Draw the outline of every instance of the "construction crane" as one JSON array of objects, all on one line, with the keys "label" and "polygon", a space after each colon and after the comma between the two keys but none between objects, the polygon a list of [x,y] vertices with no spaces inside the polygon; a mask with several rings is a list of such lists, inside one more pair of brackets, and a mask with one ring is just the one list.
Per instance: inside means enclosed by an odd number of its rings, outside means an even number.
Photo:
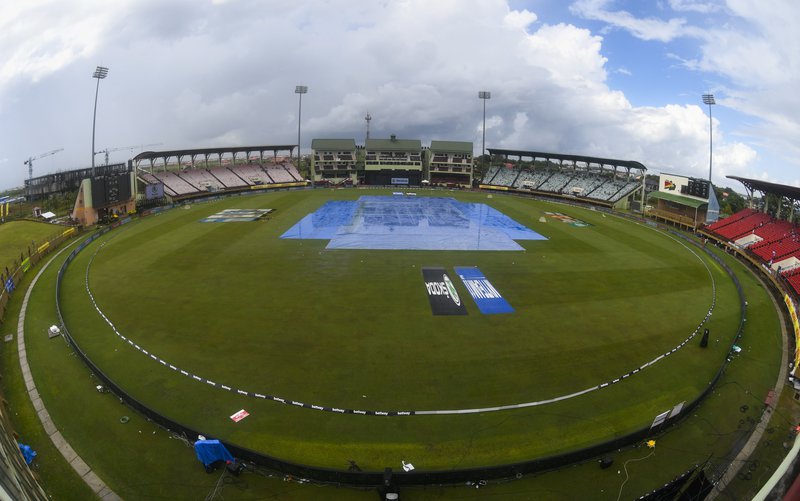
[{"label": "construction crane", "polygon": [[132,153],[134,149],[142,149],[146,147],[162,145],[164,143],[154,143],[150,144],[147,144],[130,146],[113,148],[107,148],[103,150],[100,150],[94,153],[95,155],[104,154],[104,165],[108,165],[109,161],[109,153],[112,152],[130,149]]},{"label": "construction crane", "polygon": [[44,153],[43,153],[34,157],[30,157],[23,163],[28,166],[29,181],[32,179],[33,169],[33,161],[52,155],[64,150],[64,148],[60,148]]}]

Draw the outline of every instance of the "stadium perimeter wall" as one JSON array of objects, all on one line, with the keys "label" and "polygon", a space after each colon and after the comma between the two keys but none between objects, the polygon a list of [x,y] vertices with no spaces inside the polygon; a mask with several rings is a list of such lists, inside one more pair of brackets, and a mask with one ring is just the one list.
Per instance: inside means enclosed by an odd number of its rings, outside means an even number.
[{"label": "stadium perimeter wall", "polygon": [[[656,427],[645,426],[629,434],[602,442],[590,447],[516,463],[465,469],[429,471],[392,472],[390,468],[386,471],[358,472],[316,467],[287,461],[222,440],[225,445],[236,458],[283,473],[320,482],[344,485],[376,487],[390,485],[400,486],[456,484],[483,479],[519,478],[523,475],[550,470],[576,463],[588,461],[616,450],[630,446],[662,433],[694,410],[712,392],[729,363],[727,353],[717,372],[704,391],[684,407],[678,415],[669,418]],[[56,302],[58,318],[62,326],[62,334],[79,357],[110,391],[132,408],[168,431],[183,436],[191,441],[199,435],[209,436],[202,430],[188,427],[152,409],[130,395],[99,368],[81,348],[72,336],[64,321],[60,303],[61,284],[65,271],[76,256],[92,242],[118,226],[123,225],[133,220],[129,217],[93,234],[78,245],[70,254],[59,269],[56,284]],[[744,326],[747,306],[741,284],[733,271],[717,256],[694,240],[681,233],[669,231],[674,235],[702,250],[727,272],[736,287],[740,306],[739,326],[731,344],[731,349],[740,339]],[[378,419],[393,419],[390,417],[374,417]],[[311,404],[302,404],[310,408]],[[143,212],[140,217],[148,215]]]}]

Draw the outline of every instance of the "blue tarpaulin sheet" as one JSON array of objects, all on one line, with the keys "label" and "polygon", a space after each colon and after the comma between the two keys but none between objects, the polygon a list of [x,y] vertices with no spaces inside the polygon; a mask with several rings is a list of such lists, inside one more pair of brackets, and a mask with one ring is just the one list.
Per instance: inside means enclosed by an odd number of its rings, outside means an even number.
[{"label": "blue tarpaulin sheet", "polygon": [[408,250],[493,250],[516,251],[525,250],[514,240],[547,240],[543,236],[517,222],[495,209],[484,204],[461,202],[451,198],[440,197],[361,196],[357,201],[329,201],[315,212],[308,215],[281,236],[285,239],[329,239],[327,249],[385,249]]},{"label": "blue tarpaulin sheet", "polygon": [[194,446],[197,457],[206,467],[217,461],[221,460],[225,462],[233,462],[234,458],[219,440],[198,440]]},{"label": "blue tarpaulin sheet", "polygon": [[22,444],[18,444],[21,452],[27,464],[30,465],[34,458],[37,454],[30,446]]}]

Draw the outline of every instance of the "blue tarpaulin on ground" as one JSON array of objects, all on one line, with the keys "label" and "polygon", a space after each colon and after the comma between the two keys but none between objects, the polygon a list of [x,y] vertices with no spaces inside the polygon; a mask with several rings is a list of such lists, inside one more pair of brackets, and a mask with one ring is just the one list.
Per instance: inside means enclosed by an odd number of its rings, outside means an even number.
[{"label": "blue tarpaulin on ground", "polygon": [[206,467],[217,461],[221,460],[225,462],[233,462],[234,458],[219,440],[198,440],[194,446],[197,457]]},{"label": "blue tarpaulin on ground", "polygon": [[313,213],[308,215],[280,236],[285,239],[330,239],[326,249],[384,249],[407,250],[493,250],[516,251],[525,249],[514,240],[547,240],[543,236],[519,223],[497,210],[485,204],[459,202],[453,198],[435,197],[361,196],[357,201],[330,201]]},{"label": "blue tarpaulin on ground", "polygon": [[22,444],[18,444],[21,452],[27,464],[30,465],[34,458],[37,454],[30,446]]}]

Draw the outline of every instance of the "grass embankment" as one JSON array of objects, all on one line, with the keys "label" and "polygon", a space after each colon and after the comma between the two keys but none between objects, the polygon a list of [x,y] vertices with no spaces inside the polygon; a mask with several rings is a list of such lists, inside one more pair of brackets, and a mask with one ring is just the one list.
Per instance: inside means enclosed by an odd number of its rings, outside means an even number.
[{"label": "grass embankment", "polygon": [[11,272],[13,264],[21,261],[20,256],[27,257],[29,248],[32,252],[41,244],[59,235],[65,229],[61,226],[31,221],[12,221],[0,225],[0,271],[4,271],[7,266]]}]

